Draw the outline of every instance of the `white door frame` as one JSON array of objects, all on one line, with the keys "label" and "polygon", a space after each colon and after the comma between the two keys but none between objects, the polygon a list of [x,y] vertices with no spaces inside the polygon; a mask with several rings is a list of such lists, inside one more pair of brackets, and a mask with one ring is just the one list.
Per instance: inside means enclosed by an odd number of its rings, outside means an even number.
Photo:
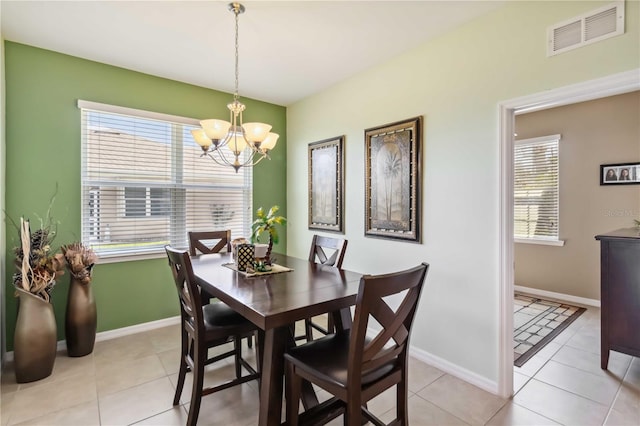
[{"label": "white door frame", "polygon": [[498,125],[499,133],[499,192],[499,321],[498,394],[505,398],[513,395],[513,314],[514,270],[513,217],[513,163],[514,121],[515,115],[635,91],[640,89],[640,68],[624,72],[543,92],[509,100],[499,103]]}]

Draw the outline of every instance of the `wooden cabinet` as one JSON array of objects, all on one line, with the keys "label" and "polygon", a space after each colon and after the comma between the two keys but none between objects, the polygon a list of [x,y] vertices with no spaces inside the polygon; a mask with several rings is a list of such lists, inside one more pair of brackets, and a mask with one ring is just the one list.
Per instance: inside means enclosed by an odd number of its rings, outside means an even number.
[{"label": "wooden cabinet", "polygon": [[613,350],[635,356],[640,356],[640,232],[634,228],[625,228],[594,237],[601,242],[601,368],[606,369],[608,365],[609,351]]}]

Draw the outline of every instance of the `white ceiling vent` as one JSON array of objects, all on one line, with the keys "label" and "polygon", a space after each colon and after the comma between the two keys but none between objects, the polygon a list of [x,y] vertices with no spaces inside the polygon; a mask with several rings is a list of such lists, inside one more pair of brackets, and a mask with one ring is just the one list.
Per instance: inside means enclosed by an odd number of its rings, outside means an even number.
[{"label": "white ceiling vent", "polygon": [[547,32],[548,40],[547,56],[551,56],[615,36],[620,35],[624,33],[624,1],[617,1],[608,5],[562,22],[549,27]]}]

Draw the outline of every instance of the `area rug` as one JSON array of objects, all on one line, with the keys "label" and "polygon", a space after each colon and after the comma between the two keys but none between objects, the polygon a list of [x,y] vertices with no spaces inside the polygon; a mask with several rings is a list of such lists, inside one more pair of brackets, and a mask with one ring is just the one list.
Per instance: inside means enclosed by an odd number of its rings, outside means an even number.
[{"label": "area rug", "polygon": [[520,367],[551,341],[581,315],[587,309],[580,307],[574,306],[559,302],[541,299],[537,297],[516,293],[514,303],[514,365]]}]

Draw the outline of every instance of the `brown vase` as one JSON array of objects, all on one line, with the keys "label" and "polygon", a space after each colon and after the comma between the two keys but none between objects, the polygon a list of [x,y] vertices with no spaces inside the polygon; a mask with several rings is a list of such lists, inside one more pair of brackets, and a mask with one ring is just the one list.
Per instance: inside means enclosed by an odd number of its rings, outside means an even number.
[{"label": "brown vase", "polygon": [[97,316],[96,304],[91,285],[91,283],[83,284],[78,280],[71,276],[67,304],[65,320],[65,331],[67,350],[69,357],[80,357],[90,354],[93,350],[96,336]]},{"label": "brown vase", "polygon": [[19,296],[19,306],[14,338],[14,360],[16,380],[19,384],[39,380],[49,376],[52,372],[55,361],[57,346],[57,330],[53,306],[41,298],[21,289],[16,289]]}]

